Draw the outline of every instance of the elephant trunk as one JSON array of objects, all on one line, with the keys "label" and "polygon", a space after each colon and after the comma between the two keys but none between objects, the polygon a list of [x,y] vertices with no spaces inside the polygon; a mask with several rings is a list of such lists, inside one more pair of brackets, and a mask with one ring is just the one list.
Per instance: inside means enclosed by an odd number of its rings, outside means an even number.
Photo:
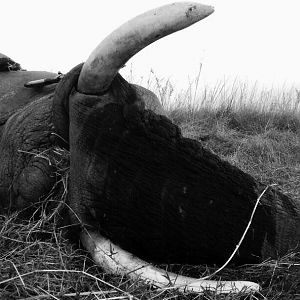
[{"label": "elephant trunk", "polygon": [[213,7],[191,2],[184,2],[180,3],[175,3],[163,6],[140,15],[122,25],[105,38],[96,48],[91,54],[85,63],[78,82],[78,87],[79,91],[85,94],[100,94],[105,92],[109,87],[113,79],[117,73],[131,57],[150,44],[163,37],[187,27],[210,15],[214,11]]}]

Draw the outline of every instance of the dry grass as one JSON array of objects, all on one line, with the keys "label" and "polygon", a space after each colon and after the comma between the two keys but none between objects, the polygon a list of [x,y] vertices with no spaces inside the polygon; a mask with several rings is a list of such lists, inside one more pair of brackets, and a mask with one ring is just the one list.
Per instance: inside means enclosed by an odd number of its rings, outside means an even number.
[{"label": "dry grass", "polygon": [[[250,280],[261,284],[262,288],[260,294],[248,296],[238,295],[217,296],[206,292],[204,296],[182,293],[172,290],[157,290],[139,281],[131,282],[125,277],[104,274],[91,260],[86,252],[80,248],[79,241],[72,243],[66,238],[66,234],[71,228],[64,227],[65,201],[67,194],[67,184],[68,170],[65,166],[69,154],[61,149],[58,153],[62,156],[60,169],[61,179],[57,184],[56,191],[50,194],[46,201],[36,209],[31,219],[25,222],[19,220],[18,215],[0,216],[0,299],[141,299],[300,299],[300,253],[291,252],[287,255],[277,260],[266,261],[258,265],[248,265],[233,269],[229,268],[224,269],[212,279]],[[180,126],[184,135],[200,141],[214,152],[252,175],[257,179],[270,184],[276,184],[286,193],[300,201],[300,140],[299,95],[297,91],[281,92],[279,96],[266,91],[259,92],[244,85],[233,87],[225,92],[221,84],[212,89],[200,90],[196,79],[189,90],[179,96],[173,95],[174,90],[171,84],[156,79],[156,89],[169,113],[170,118]],[[198,277],[202,277],[213,273],[216,269],[205,266],[175,266],[168,266],[168,270],[173,270]]]}]

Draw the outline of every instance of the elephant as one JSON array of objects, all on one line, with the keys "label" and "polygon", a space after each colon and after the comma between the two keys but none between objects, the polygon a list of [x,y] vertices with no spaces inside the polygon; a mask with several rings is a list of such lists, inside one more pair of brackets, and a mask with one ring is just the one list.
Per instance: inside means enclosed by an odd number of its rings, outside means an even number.
[{"label": "elephant", "polygon": [[189,2],[179,2],[156,8],[136,17],[116,29],[99,44],[84,63],[75,67],[62,78],[59,83],[48,85],[38,84],[29,89],[24,87],[24,83],[57,76],[52,73],[17,70],[0,72],[0,209],[4,212],[21,210],[41,201],[53,187],[56,181],[55,150],[57,146],[70,150],[68,203],[69,211],[69,222],[77,226],[80,239],[95,261],[107,272],[119,272],[150,281],[159,286],[171,284],[178,288],[201,292],[205,289],[214,290],[218,293],[245,290],[254,291],[260,289],[256,283],[231,281],[219,282],[203,279],[196,279],[165,272],[147,263],[212,264],[222,265],[235,249],[248,224],[249,228],[232,262],[236,264],[256,263],[270,257],[276,258],[292,249],[299,249],[300,235],[300,204],[277,189],[264,185],[203,147],[200,142],[184,137],[179,129],[167,116],[157,97],[145,88],[127,82],[118,72],[130,58],[148,45],[165,36],[185,28],[210,15],[214,9],[210,6]]}]

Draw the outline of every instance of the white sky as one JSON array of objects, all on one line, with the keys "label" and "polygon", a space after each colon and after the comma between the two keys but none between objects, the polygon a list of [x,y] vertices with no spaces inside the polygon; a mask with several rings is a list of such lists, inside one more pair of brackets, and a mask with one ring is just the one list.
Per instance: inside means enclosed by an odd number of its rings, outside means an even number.
[{"label": "white sky", "polygon": [[[257,81],[266,86],[277,85],[294,85],[300,89],[300,42],[299,38],[300,22],[300,0],[206,0],[202,2],[215,6],[215,13],[189,28],[165,38],[151,45],[132,58],[121,74],[127,74],[132,63],[135,75],[147,78],[151,68],[158,77],[168,78],[182,88],[188,84],[188,77],[194,78],[202,62],[201,81],[211,84],[223,78]],[[1,16],[0,21],[1,34],[0,51],[17,61],[27,70],[67,71],[87,58],[91,52],[104,37],[121,24],[140,13],[173,1],[159,0],[136,1],[128,0],[101,1],[97,0],[53,0],[49,1],[35,0],[1,0],[0,5]]]}]

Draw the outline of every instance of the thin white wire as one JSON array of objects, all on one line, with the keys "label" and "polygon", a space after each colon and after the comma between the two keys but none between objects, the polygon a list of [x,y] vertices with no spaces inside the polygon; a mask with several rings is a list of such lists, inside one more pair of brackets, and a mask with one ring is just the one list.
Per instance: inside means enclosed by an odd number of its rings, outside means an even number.
[{"label": "thin white wire", "polygon": [[231,255],[225,263],[218,269],[213,273],[209,275],[198,279],[199,280],[206,280],[210,278],[218,273],[227,266],[240,247],[240,246],[244,239],[249,229],[253,219],[255,213],[261,198],[263,198],[262,197],[271,185],[268,185],[263,191],[257,199],[256,203],[254,207],[250,218],[247,226],[240,240],[235,249]]}]

